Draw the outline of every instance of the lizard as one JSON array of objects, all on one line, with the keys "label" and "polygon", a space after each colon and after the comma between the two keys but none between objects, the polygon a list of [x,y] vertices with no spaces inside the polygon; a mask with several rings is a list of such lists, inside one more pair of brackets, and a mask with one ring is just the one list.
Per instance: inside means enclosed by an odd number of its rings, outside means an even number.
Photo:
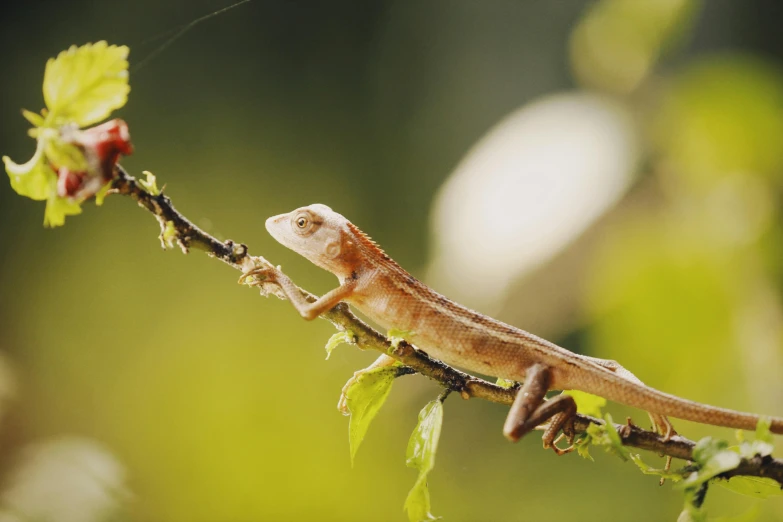
[{"label": "lizard", "polygon": [[[649,387],[616,362],[577,354],[533,334],[472,310],[448,299],[414,277],[393,260],[366,234],[340,214],[323,204],[313,204],[287,213],[269,217],[264,226],[275,240],[336,276],[341,284],[313,302],[308,302],[291,279],[277,267],[259,266],[246,269],[239,281],[244,283],[251,277],[256,286],[275,285],[305,319],[311,320],[342,302],[346,302],[383,327],[406,332],[405,339],[430,356],[456,367],[521,383],[503,426],[504,436],[514,442],[539,426],[548,422],[543,438],[544,447],[561,454],[573,450],[575,401],[568,393],[545,398],[549,390],[578,390],[647,411],[657,432],[667,440],[676,434],[668,416],[710,425],[749,430],[754,430],[762,416],[698,403]],[[767,417],[772,433],[783,434],[783,418]],[[395,360],[384,353],[369,368],[393,364]],[[564,434],[572,444],[561,450],[556,444]],[[346,414],[345,385],[339,406]]]}]

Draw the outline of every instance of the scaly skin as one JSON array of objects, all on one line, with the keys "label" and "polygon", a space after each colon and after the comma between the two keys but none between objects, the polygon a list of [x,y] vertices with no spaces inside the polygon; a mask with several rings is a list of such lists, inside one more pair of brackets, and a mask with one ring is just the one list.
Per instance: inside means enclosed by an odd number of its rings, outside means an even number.
[{"label": "scaly skin", "polygon": [[[759,415],[705,405],[662,392],[645,385],[632,374],[614,362],[578,355],[532,334],[469,309],[444,297],[416,279],[385,254],[371,239],[345,218],[324,205],[316,204],[267,219],[266,228],[275,239],[338,277],[341,285],[313,303],[306,303],[289,278],[277,270],[260,269],[246,275],[262,275],[266,283],[277,283],[305,319],[312,319],[344,300],[385,328],[410,332],[405,338],[418,348],[448,364],[476,372],[521,382],[534,375],[538,382],[529,384],[537,399],[524,398],[532,391],[523,389],[506,423],[505,434],[514,441],[533,427],[530,422],[540,423],[553,416],[565,428],[565,411],[571,412],[572,406],[566,405],[535,414],[544,405],[554,401],[543,401],[543,392],[550,389],[583,391],[648,411],[657,427],[668,436],[674,433],[666,416],[724,427],[753,430],[760,419]],[[783,418],[771,418],[771,432],[783,435]]]}]

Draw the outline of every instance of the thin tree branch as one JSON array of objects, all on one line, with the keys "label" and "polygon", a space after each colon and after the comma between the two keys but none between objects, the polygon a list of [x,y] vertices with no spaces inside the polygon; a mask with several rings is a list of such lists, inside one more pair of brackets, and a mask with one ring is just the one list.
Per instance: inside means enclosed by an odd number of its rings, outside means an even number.
[{"label": "thin tree branch", "polygon": [[[414,371],[435,381],[448,390],[458,392],[465,400],[474,397],[509,406],[514,400],[518,387],[506,388],[458,370],[428,356],[403,340],[395,346],[384,336],[353,314],[344,302],[320,316],[341,330],[349,330],[355,335],[355,344],[362,349],[373,349],[389,355]],[[167,195],[150,193],[121,166],[117,165],[112,191],[132,198],[156,217],[161,225],[161,240],[165,247],[167,229],[173,228],[176,233],[176,241],[186,254],[190,248],[197,248],[243,272],[258,266],[273,266],[263,257],[249,255],[246,245],[227,240],[223,243],[202,230],[176,210]],[[674,436],[668,440],[654,432],[629,424],[615,424],[623,445],[650,451],[663,455],[685,460],[691,460],[695,442],[680,436]],[[756,457],[743,460],[737,468],[723,474],[726,478],[740,475],[772,478],[783,486],[783,460],[766,457]],[[602,425],[603,421],[578,413],[575,423],[575,432],[585,433],[590,424]],[[316,300],[316,296],[300,288],[303,295],[311,302]]]}]

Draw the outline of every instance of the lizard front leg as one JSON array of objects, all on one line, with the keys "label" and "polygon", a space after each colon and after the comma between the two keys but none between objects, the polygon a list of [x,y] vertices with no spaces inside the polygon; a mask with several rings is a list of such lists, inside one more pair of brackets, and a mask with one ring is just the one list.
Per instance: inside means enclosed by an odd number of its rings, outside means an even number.
[{"label": "lizard front leg", "polygon": [[541,424],[551,419],[550,423],[545,432],[543,438],[544,447],[554,449],[557,454],[567,453],[571,449],[561,450],[554,445],[555,437],[562,427],[570,441],[573,437],[573,418],[576,411],[576,405],[572,397],[568,395],[560,395],[550,400],[545,400],[545,395],[549,389],[551,378],[551,368],[536,363],[527,370],[525,380],[516,397],[505,422],[503,432],[508,439],[515,442]]},{"label": "lizard front leg", "polygon": [[331,309],[342,301],[351,296],[356,287],[356,280],[352,279],[347,281],[338,287],[328,292],[313,302],[309,302],[300,290],[289,277],[276,268],[264,267],[257,267],[246,272],[239,278],[239,283],[245,283],[250,276],[254,277],[257,281],[256,285],[271,284],[277,284],[282,292],[304,319],[311,320]]}]

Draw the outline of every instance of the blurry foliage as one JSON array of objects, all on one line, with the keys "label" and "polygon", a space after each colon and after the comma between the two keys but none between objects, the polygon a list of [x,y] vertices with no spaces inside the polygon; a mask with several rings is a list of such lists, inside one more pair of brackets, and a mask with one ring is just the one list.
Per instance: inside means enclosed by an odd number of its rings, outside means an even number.
[{"label": "blurry foliage", "polygon": [[760,177],[772,187],[780,187],[783,182],[783,151],[779,145],[783,140],[783,73],[779,66],[752,55],[728,54],[707,57],[696,61],[672,78],[661,95],[662,103],[661,111],[653,120],[655,144],[669,167],[686,186],[677,188],[698,191],[708,190],[726,177]]},{"label": "blurry foliage", "polygon": [[570,44],[571,56],[574,72],[578,80],[587,86],[618,94],[629,93],[640,85],[649,75],[663,53],[676,45],[691,26],[700,0],[666,0],[648,1],[626,0],[603,0],[593,4],[573,31]]}]

